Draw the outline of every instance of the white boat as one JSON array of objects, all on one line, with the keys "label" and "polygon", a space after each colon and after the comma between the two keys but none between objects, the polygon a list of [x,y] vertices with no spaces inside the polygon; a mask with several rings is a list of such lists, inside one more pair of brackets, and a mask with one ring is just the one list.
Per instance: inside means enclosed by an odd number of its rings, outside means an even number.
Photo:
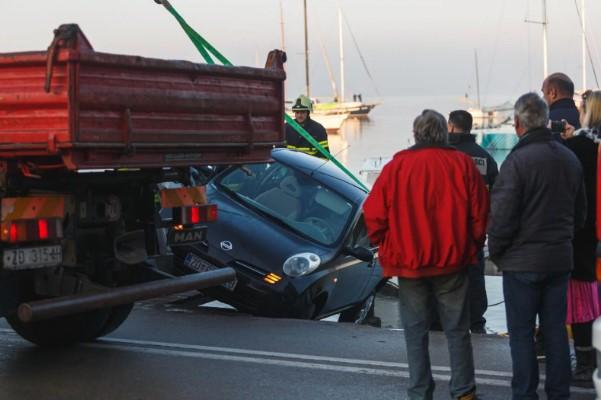
[{"label": "white boat", "polygon": [[361,169],[358,174],[363,177],[363,179],[368,186],[372,187],[382,170],[385,165],[392,160],[392,157],[378,157],[370,157],[365,159]]},{"label": "white boat", "polygon": [[472,115],[473,121],[472,130],[484,129],[496,129],[511,122],[513,113],[513,105],[511,102],[507,102],[500,105],[490,107],[472,108],[468,108],[467,111]]},{"label": "white boat", "polygon": [[368,113],[379,103],[365,103],[357,101],[351,102],[318,102],[314,103],[314,113],[325,114],[333,114],[348,113],[352,117],[367,117]]},{"label": "white boat", "polygon": [[[330,132],[334,132],[339,130],[342,126],[344,122],[348,117],[350,113],[338,114],[329,114],[311,113],[310,118],[323,125],[326,130]],[[288,115],[294,118],[293,112],[287,110]]]}]

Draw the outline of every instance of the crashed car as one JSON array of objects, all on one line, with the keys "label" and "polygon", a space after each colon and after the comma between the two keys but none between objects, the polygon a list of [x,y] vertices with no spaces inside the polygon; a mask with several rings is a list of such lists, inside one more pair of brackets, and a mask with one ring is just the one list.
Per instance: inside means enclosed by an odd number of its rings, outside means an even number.
[{"label": "crashed car", "polygon": [[203,291],[208,295],[241,311],[263,316],[311,319],[320,319],[339,313],[339,321],[363,323],[373,305],[376,292],[385,282],[376,256],[378,250],[370,246],[361,207],[367,193],[331,163],[302,153],[285,149],[273,149],[272,154],[273,162],[230,167],[217,174],[206,186],[208,202],[217,205],[219,217],[208,225],[208,237],[199,244],[173,246],[175,265],[189,272],[199,272],[229,266],[237,270],[237,280],[223,286]]}]

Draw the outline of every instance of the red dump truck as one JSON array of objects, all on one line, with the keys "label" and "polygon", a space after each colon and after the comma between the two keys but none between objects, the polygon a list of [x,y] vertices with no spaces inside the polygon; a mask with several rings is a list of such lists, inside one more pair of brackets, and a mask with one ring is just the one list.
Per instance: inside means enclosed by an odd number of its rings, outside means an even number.
[{"label": "red dump truck", "polygon": [[[197,186],[192,167],[268,161],[272,147],[284,144],[284,52],[271,51],[265,68],[228,67],[96,52],[77,25],[61,25],[47,51],[0,54],[0,250],[3,256],[0,271],[0,313],[23,338],[43,346],[89,340],[110,333],[126,319],[135,301],[220,284],[236,278],[230,268],[181,277],[172,276],[162,254],[158,232],[167,230],[168,246],[202,241],[207,233],[203,223],[217,218],[217,210],[206,202],[203,186]],[[162,209],[170,209],[168,222],[159,215]]]}]

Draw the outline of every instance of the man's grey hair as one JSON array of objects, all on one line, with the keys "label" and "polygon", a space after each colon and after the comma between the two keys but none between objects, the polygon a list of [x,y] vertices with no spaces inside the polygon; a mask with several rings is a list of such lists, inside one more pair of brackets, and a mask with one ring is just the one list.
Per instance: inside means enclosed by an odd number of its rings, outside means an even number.
[{"label": "man's grey hair", "polygon": [[414,136],[416,144],[427,145],[433,145],[448,144],[448,131],[447,122],[443,115],[433,110],[425,109],[414,121],[413,128]]},{"label": "man's grey hair", "polygon": [[531,92],[523,95],[516,101],[514,108],[514,116],[519,121],[521,126],[527,131],[533,129],[547,126],[549,119],[549,110],[545,101],[536,93]]}]

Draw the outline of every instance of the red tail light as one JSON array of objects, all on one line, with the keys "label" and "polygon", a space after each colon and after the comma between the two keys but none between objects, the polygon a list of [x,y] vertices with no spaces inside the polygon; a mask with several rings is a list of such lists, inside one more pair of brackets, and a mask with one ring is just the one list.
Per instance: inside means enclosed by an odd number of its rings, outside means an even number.
[{"label": "red tail light", "polygon": [[173,208],[174,215],[173,222],[177,225],[192,225],[207,222],[212,222],[217,220],[218,212],[217,205],[213,204],[201,206],[182,207]]},{"label": "red tail light", "polygon": [[38,235],[40,240],[47,240],[49,235],[48,230],[48,221],[44,219],[40,219],[42,220],[38,220]]},{"label": "red tail light", "polygon": [[17,242],[18,240],[18,228],[17,224],[10,224],[10,232],[9,241],[12,242]]},{"label": "red tail light", "polygon": [[44,240],[59,239],[63,238],[62,221],[61,219],[50,218],[52,219],[43,219],[19,220],[2,223],[1,240],[13,243]]},{"label": "red tail light", "polygon": [[200,211],[201,210],[197,207],[191,207],[190,210],[190,222],[193,224],[197,224],[201,222]]}]

